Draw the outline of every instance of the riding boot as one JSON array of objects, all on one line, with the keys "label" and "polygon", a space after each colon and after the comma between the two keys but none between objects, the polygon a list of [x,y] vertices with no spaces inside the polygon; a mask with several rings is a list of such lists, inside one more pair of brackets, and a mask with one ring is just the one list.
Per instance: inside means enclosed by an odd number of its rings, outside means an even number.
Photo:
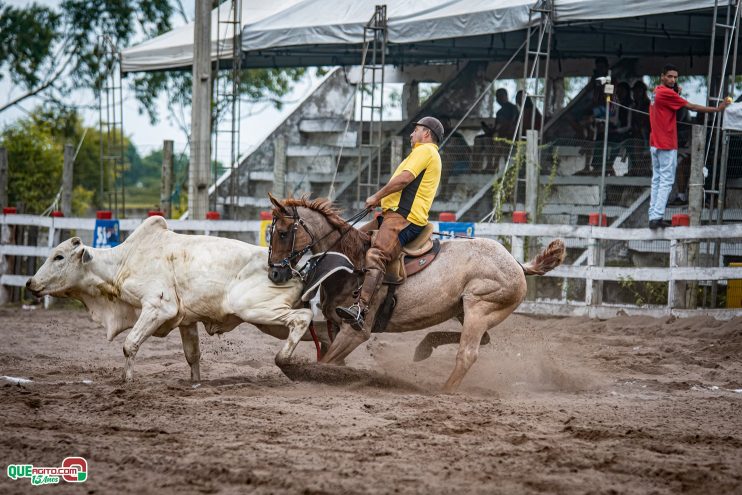
[{"label": "riding boot", "polygon": [[346,322],[350,323],[351,327],[358,331],[362,331],[367,313],[372,300],[382,283],[384,276],[384,272],[377,268],[368,268],[365,276],[358,300],[356,303],[348,307],[340,307],[336,308],[336,314]]}]

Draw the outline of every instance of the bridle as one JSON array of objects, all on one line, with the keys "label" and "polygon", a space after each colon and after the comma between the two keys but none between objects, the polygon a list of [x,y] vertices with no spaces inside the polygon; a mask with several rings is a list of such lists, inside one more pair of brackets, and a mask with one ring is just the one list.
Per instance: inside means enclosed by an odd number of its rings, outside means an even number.
[{"label": "bridle", "polygon": [[[268,244],[269,250],[269,268],[290,268],[294,275],[302,276],[293,266],[294,262],[299,260],[305,254],[311,250],[318,241],[309,229],[304,221],[300,217],[296,206],[291,206],[292,211],[292,215],[288,216],[284,216],[284,218],[289,218],[293,220],[290,230],[291,240],[291,251],[286,257],[277,263],[272,263],[272,243],[277,217],[274,215],[271,225],[271,238]],[[300,226],[310,236],[310,242],[303,248],[299,250],[295,250],[296,234]]]},{"label": "bridle", "polygon": [[[323,240],[334,232],[340,231],[339,237],[312,265],[313,268],[353,227],[359,221],[367,215],[370,209],[366,208],[348,219],[349,226],[347,230],[342,231],[336,226],[318,240],[300,217],[296,206],[291,206],[292,215],[283,215],[283,218],[288,218],[293,221],[290,228],[291,242],[291,251],[286,257],[276,263],[272,262],[272,244],[277,218],[274,214],[270,232],[271,238],[268,244],[269,250],[269,256],[268,260],[269,268],[289,268],[294,275],[304,280],[307,274],[305,272],[306,265],[298,270],[292,265],[308,252],[319,242]],[[305,247],[298,250],[295,249],[296,233],[300,227],[309,235],[310,241]]]}]

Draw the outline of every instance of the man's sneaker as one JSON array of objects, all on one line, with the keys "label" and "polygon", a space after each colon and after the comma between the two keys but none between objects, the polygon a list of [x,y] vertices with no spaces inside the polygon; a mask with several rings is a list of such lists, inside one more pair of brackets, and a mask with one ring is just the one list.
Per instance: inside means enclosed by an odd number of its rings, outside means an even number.
[{"label": "man's sneaker", "polygon": [[668,221],[663,219],[656,219],[654,220],[650,220],[649,223],[649,228],[652,229],[657,229],[669,227],[671,226],[671,222]]},{"label": "man's sneaker", "polygon": [[365,322],[364,320],[365,312],[361,309],[360,305],[357,303],[349,307],[336,307],[336,314],[345,322],[350,324],[352,328],[358,331],[362,331]]}]

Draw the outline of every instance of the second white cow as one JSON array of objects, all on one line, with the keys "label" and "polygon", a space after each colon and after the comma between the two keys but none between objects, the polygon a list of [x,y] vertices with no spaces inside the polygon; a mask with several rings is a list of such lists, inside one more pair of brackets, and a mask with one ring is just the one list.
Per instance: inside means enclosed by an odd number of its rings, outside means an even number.
[{"label": "second white cow", "polygon": [[183,235],[168,230],[165,218],[153,217],[146,219],[121,245],[111,249],[96,249],[86,246],[76,236],[59,244],[26,286],[37,296],[48,295],[73,298],[82,301],[93,319],[105,327],[109,341],[125,330],[131,328],[123,347],[125,359],[124,380],[133,380],[133,362],[138,350],[145,340],[152,335],[163,337],[177,327],[180,331],[186,358],[190,366],[192,383],[200,383],[200,351],[196,322],[202,322],[209,334],[223,333],[231,330],[243,322],[247,322],[272,335],[281,336],[288,335],[287,343],[275,358],[280,365],[288,360],[289,340],[301,339],[312,320],[312,310],[300,307],[301,283],[296,281],[280,285],[273,284],[268,277],[267,249],[230,239],[197,235]]}]

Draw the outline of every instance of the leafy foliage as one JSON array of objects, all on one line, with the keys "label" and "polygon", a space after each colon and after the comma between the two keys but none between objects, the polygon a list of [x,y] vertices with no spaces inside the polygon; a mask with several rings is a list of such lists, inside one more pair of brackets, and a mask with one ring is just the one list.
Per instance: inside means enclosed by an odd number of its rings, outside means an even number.
[{"label": "leafy foliage", "polygon": [[[101,176],[100,155],[101,136],[98,129],[84,127],[80,116],[75,109],[51,107],[39,107],[29,117],[35,126],[46,131],[56,145],[62,148],[66,144],[73,145],[77,154],[74,167],[73,184],[91,193],[90,206],[103,207],[105,200],[100,193]],[[103,181],[104,189],[108,189],[111,179],[111,171],[105,166],[103,172]],[[125,145],[132,146],[126,139]]]},{"label": "leafy foliage", "polygon": [[23,213],[38,214],[44,211],[50,204],[54,198],[60,186],[63,163],[63,149],[55,143],[48,129],[38,126],[31,120],[23,120],[16,125],[5,130],[0,139],[0,143],[7,148],[9,172],[8,198],[9,204],[22,205]]},{"label": "leafy foliage", "polygon": [[[98,129],[85,127],[76,110],[40,107],[25,118],[4,129],[0,136],[0,141],[8,150],[9,172],[9,199],[11,204],[23,203],[27,213],[41,213],[52,204],[61,185],[64,144],[72,145],[77,153],[74,164],[73,183],[73,211],[77,214],[83,214],[91,207],[103,207],[107,201],[100,193],[101,179],[100,152],[101,136]],[[139,164],[143,161],[131,143],[125,139],[126,158],[129,163]],[[104,190],[110,189],[111,174],[109,168],[102,169]],[[160,172],[158,167],[156,171],[158,181]]]},{"label": "leafy foliage", "polygon": [[38,95],[43,98],[44,103],[62,106],[62,100],[75,90],[86,89],[98,90],[102,87],[106,71],[114,61],[111,47],[125,48],[141,33],[148,37],[165,32],[171,28],[170,20],[173,10],[168,0],[63,0],[58,10],[34,4],[24,8],[13,7],[0,4],[0,66],[26,94],[0,108],[5,109],[29,96]]},{"label": "leafy foliage", "polygon": [[512,159],[512,165],[506,169],[503,175],[496,180],[492,187],[493,203],[495,205],[493,222],[501,222],[503,213],[502,208],[504,203],[513,199],[518,177],[521,169],[525,163],[525,151],[526,145],[525,141],[517,141],[514,145],[512,141],[501,138],[495,138],[495,141],[499,141],[515,147]]},{"label": "leafy foliage", "polygon": [[61,23],[61,16],[50,8],[33,4],[26,8],[19,8],[5,5],[0,1],[0,70],[0,80],[8,73],[12,82],[29,88],[39,84],[40,78],[43,74],[41,70],[48,62],[50,56],[53,52],[53,46],[59,35],[58,31]]}]

